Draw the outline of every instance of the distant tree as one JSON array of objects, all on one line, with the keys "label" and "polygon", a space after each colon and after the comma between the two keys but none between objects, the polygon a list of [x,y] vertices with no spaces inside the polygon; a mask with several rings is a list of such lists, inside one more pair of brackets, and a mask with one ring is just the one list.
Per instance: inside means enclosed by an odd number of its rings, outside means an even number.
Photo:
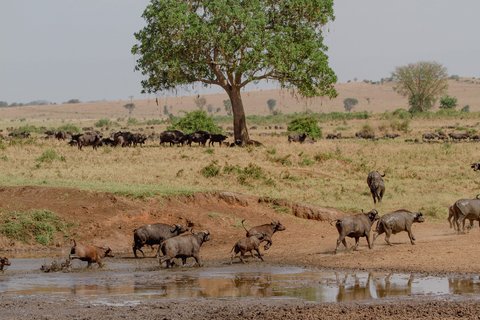
[{"label": "distant tree", "polygon": [[440,100],[440,108],[443,109],[455,109],[457,105],[457,99],[458,98],[447,95],[444,95]]},{"label": "distant tree", "polygon": [[78,99],[71,99],[67,101],[66,100],[65,104],[75,104],[80,103],[80,100]]},{"label": "distant tree", "polygon": [[231,103],[233,117],[234,139],[246,144],[249,140],[246,118],[241,92],[248,84],[264,80],[278,81],[281,87],[295,89],[299,95],[308,97],[323,96],[335,97],[337,93],[334,86],[337,79],[335,73],[330,67],[327,53],[327,47],[324,43],[326,27],[334,18],[333,0],[271,1],[239,1],[223,0],[201,1],[151,0],[142,14],[146,24],[134,35],[137,41],[131,52],[137,56],[136,70],[141,71],[145,78],[142,82],[143,92],[152,93],[195,82],[219,86],[227,93]]},{"label": "distant tree", "polygon": [[214,107],[210,104],[208,104],[206,110],[207,108],[207,112],[211,114],[212,112],[213,114],[213,111]]},{"label": "distant tree", "polygon": [[448,75],[445,67],[438,63],[434,62],[419,62],[417,63],[399,67],[392,73],[392,77],[396,84],[394,90],[398,93],[408,98],[410,108],[409,112],[422,112],[427,111],[432,108],[436,100],[441,94],[445,93],[448,87]]},{"label": "distant tree", "polygon": [[202,96],[198,95],[197,95],[194,100],[194,102],[197,108],[201,110],[203,110],[207,102],[206,98]]},{"label": "distant tree", "polygon": [[355,98],[347,98],[343,100],[344,105],[344,109],[348,112],[351,112],[354,107],[354,106],[358,104],[358,100]]},{"label": "distant tree", "polygon": [[167,105],[164,105],[163,108],[163,115],[168,116],[170,113]]},{"label": "distant tree", "polygon": [[8,102],[4,101],[0,101],[0,107],[8,107],[9,103],[8,105]]},{"label": "distant tree", "polygon": [[128,110],[129,114],[130,117],[132,113],[135,108],[135,104],[133,103],[128,103],[123,106],[123,107]]},{"label": "distant tree", "polygon": [[221,112],[221,108],[219,107],[217,107],[215,111],[215,113],[220,113]]},{"label": "distant tree", "polygon": [[228,116],[231,116],[232,114],[232,107],[231,100],[223,100],[224,108]]},{"label": "distant tree", "polygon": [[274,99],[269,99],[267,100],[267,104],[269,111],[269,112],[273,114],[277,103],[278,102]]}]

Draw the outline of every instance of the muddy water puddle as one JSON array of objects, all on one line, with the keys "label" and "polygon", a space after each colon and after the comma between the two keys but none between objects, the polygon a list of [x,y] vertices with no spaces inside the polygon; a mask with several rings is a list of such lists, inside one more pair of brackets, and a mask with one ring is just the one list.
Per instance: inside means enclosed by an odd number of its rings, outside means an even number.
[{"label": "muddy water puddle", "polygon": [[480,278],[476,276],[425,276],[410,274],[371,272],[343,272],[323,270],[313,270],[294,267],[281,267],[258,263],[245,265],[237,264],[214,267],[159,269],[154,260],[110,260],[104,270],[99,270],[94,267],[88,271],[81,262],[73,264],[73,272],[42,273],[38,268],[48,260],[41,259],[11,259],[12,264],[0,277],[0,294],[21,295],[38,295],[56,297],[76,297],[99,303],[137,303],[144,299],[228,298],[297,299],[314,302],[337,302],[362,301],[389,298],[391,299],[416,296],[423,297],[480,297]]}]

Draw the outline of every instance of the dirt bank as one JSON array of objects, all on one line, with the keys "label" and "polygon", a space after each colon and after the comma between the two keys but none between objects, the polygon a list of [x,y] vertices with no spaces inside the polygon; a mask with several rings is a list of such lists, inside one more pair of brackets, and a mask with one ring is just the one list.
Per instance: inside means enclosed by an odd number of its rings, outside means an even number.
[{"label": "dirt bank", "polygon": [[[56,213],[65,221],[75,223],[70,235],[80,241],[109,246],[124,256],[131,257],[132,230],[141,225],[154,222],[179,223],[192,222],[196,230],[209,229],[212,235],[212,241],[208,242],[202,250],[202,257],[207,262],[215,263],[227,260],[233,243],[245,235],[241,222],[244,218],[248,227],[279,219],[288,229],[274,235],[272,248],[266,252],[265,258],[272,263],[295,265],[304,265],[322,268],[376,269],[433,273],[457,272],[462,273],[480,273],[480,265],[476,262],[480,252],[480,233],[478,227],[463,235],[456,235],[446,221],[429,221],[413,225],[418,244],[411,246],[406,232],[392,236],[393,247],[387,246],[381,235],[372,251],[368,249],[365,240],[361,238],[359,251],[342,251],[333,256],[338,231],[327,221],[309,220],[292,215],[287,202],[280,207],[270,201],[258,201],[258,198],[231,194],[204,194],[144,200],[131,199],[110,194],[83,191],[74,189],[28,187],[5,187],[0,189],[0,209],[6,210],[49,209]],[[39,246],[32,246],[0,237],[1,254],[12,256],[31,256],[33,252],[42,255],[66,255],[69,249],[69,239],[59,239],[55,247],[41,251]],[[334,219],[343,214],[337,210],[302,206],[302,210],[298,209],[294,212],[308,212],[302,217],[311,217],[316,212],[316,219]]]}]

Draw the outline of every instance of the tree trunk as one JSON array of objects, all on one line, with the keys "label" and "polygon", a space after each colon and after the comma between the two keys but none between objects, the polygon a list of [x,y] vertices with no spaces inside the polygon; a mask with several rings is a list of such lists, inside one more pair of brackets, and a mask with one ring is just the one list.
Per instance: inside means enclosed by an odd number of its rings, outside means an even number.
[{"label": "tree trunk", "polygon": [[232,86],[232,90],[227,90],[228,95],[229,95],[232,106],[233,117],[234,135],[235,142],[241,141],[241,145],[245,145],[250,139],[249,138],[248,132],[246,124],[246,119],[242,100],[241,96],[240,89]]}]

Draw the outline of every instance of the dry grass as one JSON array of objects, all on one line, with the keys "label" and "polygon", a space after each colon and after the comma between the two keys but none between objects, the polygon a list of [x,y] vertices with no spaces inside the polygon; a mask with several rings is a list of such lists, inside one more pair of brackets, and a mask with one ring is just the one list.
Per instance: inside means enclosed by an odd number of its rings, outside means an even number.
[{"label": "dry grass", "polygon": [[[159,147],[155,141],[142,148],[101,148],[95,151],[90,148],[80,151],[61,142],[49,140],[35,139],[29,144],[13,144],[5,143],[0,155],[0,185],[33,185],[64,186],[92,190],[106,191],[138,197],[153,196],[157,194],[182,194],[200,191],[227,190],[286,199],[342,209],[348,211],[368,210],[374,206],[366,182],[368,172],[375,169],[386,173],[386,194],[383,203],[377,206],[381,212],[402,208],[420,210],[433,217],[444,217],[450,204],[460,197],[474,197],[478,192],[478,180],[468,164],[480,160],[480,148],[474,143],[442,144],[418,144],[395,140],[362,141],[350,139],[336,141],[322,140],[312,145],[288,144],[284,136],[276,137],[257,136],[255,131],[253,138],[261,140],[267,147],[250,149],[246,148]],[[448,125],[452,121],[413,120],[408,137],[414,137],[427,129]],[[352,133],[368,122],[378,131],[378,127],[386,120],[375,120],[351,121],[341,124],[346,127],[346,135]],[[324,125],[324,133],[339,125],[333,122]],[[205,174],[205,168],[213,165],[215,174]],[[43,162],[46,152],[56,155]]]}]

